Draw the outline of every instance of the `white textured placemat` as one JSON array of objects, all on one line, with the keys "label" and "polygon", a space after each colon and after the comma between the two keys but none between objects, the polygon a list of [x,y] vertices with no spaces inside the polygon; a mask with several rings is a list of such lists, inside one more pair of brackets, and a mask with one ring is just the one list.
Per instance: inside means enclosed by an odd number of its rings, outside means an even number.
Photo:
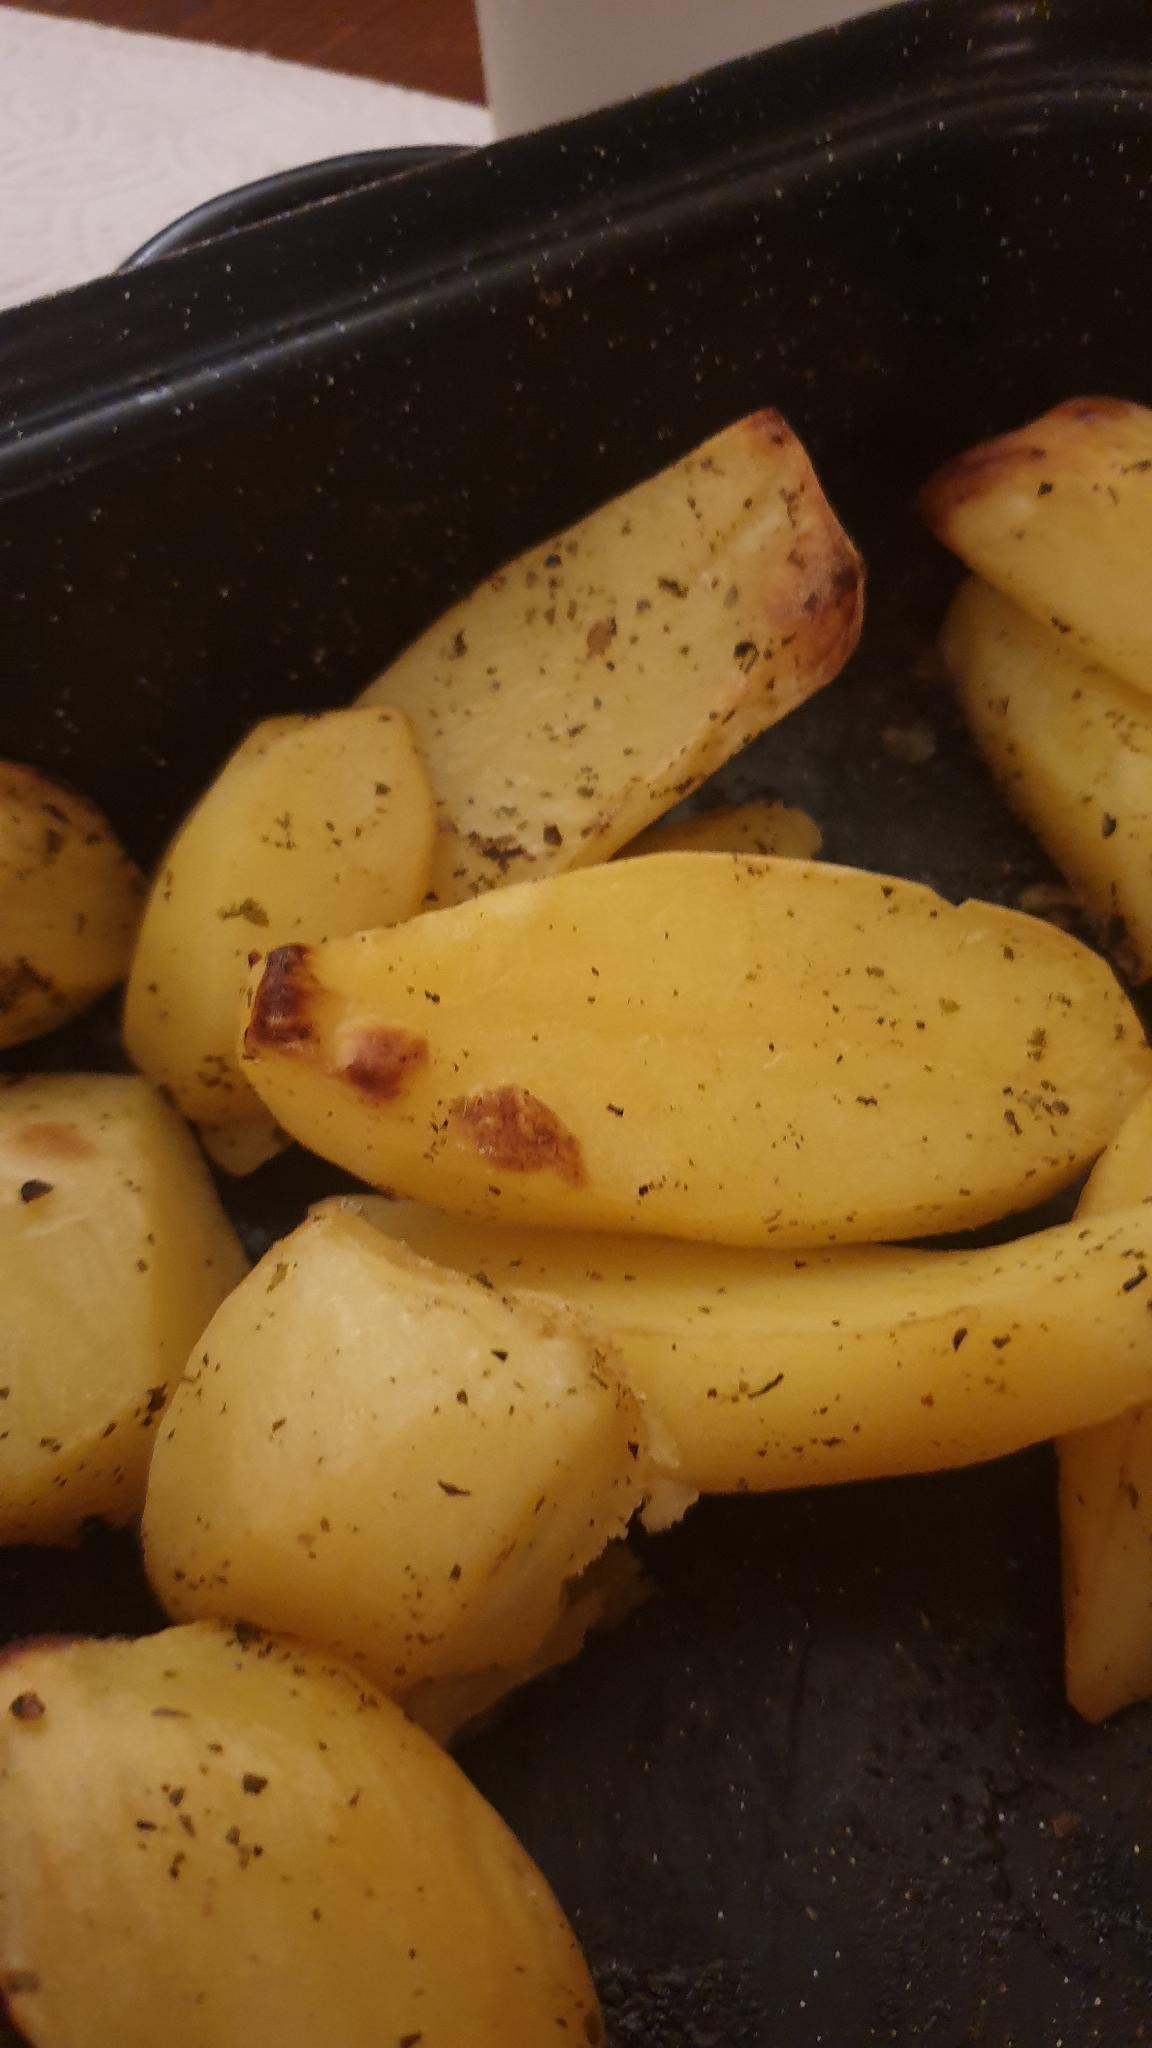
[{"label": "white textured placemat", "polygon": [[203,44],[130,33],[0,6],[0,306],[15,304],[107,272],[166,222],[213,195],[268,173],[355,149],[427,142],[482,143],[491,132],[484,109],[360,79]]}]

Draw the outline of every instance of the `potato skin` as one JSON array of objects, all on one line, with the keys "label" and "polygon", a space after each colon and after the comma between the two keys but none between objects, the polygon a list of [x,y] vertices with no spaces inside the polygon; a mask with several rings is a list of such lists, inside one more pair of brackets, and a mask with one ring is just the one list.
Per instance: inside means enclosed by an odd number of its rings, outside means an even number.
[{"label": "potato skin", "polygon": [[[1064,1595],[1066,1691],[1071,1704],[1087,1721],[1099,1721],[1135,1701],[1152,1698],[1152,1399],[1096,1428],[1064,1436],[1058,1445]],[[1078,1216],[1103,1220],[1125,1206],[1140,1203],[1152,1218],[1152,1091],[1142,1099],[1096,1167],[1081,1198]]]},{"label": "potato skin", "polygon": [[116,984],[127,972],[143,899],[143,879],[118,843],[105,816],[87,800],[29,766],[0,762],[0,1048],[12,1047],[60,1026]]},{"label": "potato skin", "polygon": [[863,616],[863,565],[825,498],[806,451],[780,414],[766,409],[737,422],[670,466],[508,564],[448,612],[367,689],[363,701],[396,704],[412,718],[440,802],[432,897],[442,907],[490,889],[607,859],[755,737],[834,678],[856,647]]},{"label": "potato skin", "polygon": [[912,1251],[883,1247],[780,1253],[481,1224],[411,1203],[364,1198],[361,1207],[375,1225],[416,1250],[507,1287],[522,1286],[569,1304],[596,1321],[612,1339],[624,1373],[679,1451],[681,1480],[703,1492],[755,1492],[946,1469],[1004,1455],[1072,1426],[1105,1419],[1152,1391],[1152,1332],[1139,1273],[1152,1270],[1152,1209],[1125,1210],[980,1251]]},{"label": "potato skin", "polygon": [[387,709],[355,709],[265,721],[236,750],[180,829],[160,864],[150,895],[125,997],[124,1034],[129,1057],[196,1123],[206,1127],[212,1156],[229,1171],[246,1173],[278,1147],[275,1128],[249,1090],[235,1059],[236,1032],[251,958],[298,937],[339,934],[408,917],[420,906],[427,884],[434,822],[431,792],[406,719]]},{"label": "potato skin", "polygon": [[611,1369],[599,1339],[554,1302],[508,1301],[480,1283],[415,1257],[368,1225],[354,1202],[334,1202],[276,1245],[211,1322],[174,1397],[153,1457],[143,1523],[145,1562],[158,1595],[174,1617],[241,1617],[324,1643],[399,1696],[428,1679],[454,1678],[531,1661],[564,1612],[567,1587],[628,1524],[645,1491],[647,1432],[638,1402]]},{"label": "potato skin", "polygon": [[5,1306],[0,1337],[0,1542],[68,1543],[91,1515],[122,1524],[140,1512],[156,1428],[193,1342],[248,1266],[196,1147],[176,1113],[137,1076],[48,1075],[7,1080],[0,1090],[0,1288]]},{"label": "potato skin", "polygon": [[910,1237],[972,1226],[1034,1203],[1072,1179],[1107,1143],[1152,1073],[1143,1027],[1105,962],[1064,933],[1019,913],[973,902],[953,907],[917,884],[821,863],[693,853],[619,862],[503,891],[390,932],[275,952],[254,977],[243,1068],[273,1116],[295,1137],[373,1185],[485,1218],[780,1247]]},{"label": "potato skin", "polygon": [[42,1641],[7,1653],[0,1696],[0,1975],[12,2017],[35,2048],[345,2048],[535,2048],[558,2041],[594,2048],[605,2038],[593,1989],[575,1940],[544,1880],[502,1822],[444,1753],[362,1678],[301,1644],[200,1624],[133,1641]]},{"label": "potato skin", "polygon": [[1152,625],[1146,600],[1147,564],[1152,544],[1152,410],[1112,396],[1069,399],[1022,428],[976,446],[948,462],[921,492],[920,509],[930,529],[971,568],[1041,624],[1056,629],[1079,657],[1102,665],[1141,690],[1152,690]]}]

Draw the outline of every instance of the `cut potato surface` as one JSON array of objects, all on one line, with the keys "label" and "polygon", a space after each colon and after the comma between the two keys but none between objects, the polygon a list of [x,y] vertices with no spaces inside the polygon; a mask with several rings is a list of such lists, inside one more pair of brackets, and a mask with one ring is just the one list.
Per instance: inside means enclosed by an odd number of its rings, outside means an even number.
[{"label": "cut potato surface", "polygon": [[574,1938],[544,1880],[504,1825],[446,1755],[365,1681],[301,1645],[200,1624],[135,1641],[41,1641],[6,1656],[0,1716],[0,1977],[13,2018],[33,2048],[413,2048],[595,2048],[604,2038],[594,1992]]},{"label": "cut potato surface", "polygon": [[856,646],[862,618],[862,565],[830,508],[803,447],[778,413],[765,411],[738,422],[671,466],[515,560],[455,606],[368,688],[366,701],[399,706],[411,718],[441,807],[431,895],[442,906],[502,885],[607,859],[762,731],[834,678]]},{"label": "cut potato surface", "polygon": [[1035,621],[988,585],[972,578],[957,593],[941,636],[942,653],[956,683],[963,714],[1006,799],[1027,823],[1100,920],[1104,938],[1138,981],[1152,974],[1152,697],[1086,660],[1068,639]]},{"label": "cut potato surface", "polygon": [[207,1126],[206,1143],[226,1171],[249,1172],[283,1142],[240,1075],[235,1053],[236,1032],[252,954],[299,937],[331,936],[403,919],[419,907],[427,884],[434,824],[431,792],[408,723],[399,713],[364,708],[263,722],[237,749],[179,831],[160,866],[147,907],[126,996],[125,1043],[132,1059],[194,1122]]},{"label": "cut potato surface", "polygon": [[585,1312],[610,1334],[627,1377],[677,1445],[682,1479],[702,1492],[760,1491],[954,1467],[1006,1454],[1085,1420],[1102,1420],[1152,1390],[1152,1325],[1136,1275],[1152,1264],[1152,1209],[1107,1216],[981,1251],[907,1251],[885,1248],[781,1254],[481,1225],[409,1203],[364,1198],[363,1211],[381,1229],[428,1256],[484,1276],[497,1288],[522,1287],[553,1296]]},{"label": "cut potato surface", "polygon": [[388,1242],[348,1203],[329,1203],[271,1251],[213,1319],[174,1397],[152,1462],[143,1532],[148,1575],[174,1617],[241,1617],[327,1644],[397,1694],[426,1679],[458,1677],[531,1660],[564,1611],[567,1585],[624,1529],[644,1496],[648,1467],[645,1426],[638,1402],[608,1365],[599,1342],[555,1303],[515,1302]]},{"label": "cut potato surface", "polygon": [[1152,545],[1152,410],[1115,398],[1070,399],[1023,428],[977,446],[949,462],[922,492],[921,509],[930,528],[971,568],[1042,623],[1056,629],[1082,657],[1100,663],[1139,688],[1152,692],[1152,614],[1147,601],[1148,560]]},{"label": "cut potato surface", "polygon": [[143,900],[143,878],[119,845],[106,818],[94,805],[30,767],[0,762],[0,1048],[12,1046],[53,1029],[89,1005],[126,975]]},{"label": "cut potato surface", "polygon": [[244,1069],[274,1118],[297,1139],[378,1187],[491,1218],[779,1246],[906,1237],[971,1226],[1036,1202],[1065,1184],[1101,1151],[1152,1074],[1143,1027],[1105,962],[1066,934],[1022,914],[973,901],[955,908],[919,885],[829,865],[706,854],[664,854],[522,886],[390,931],[275,952],[255,976]]},{"label": "cut potato surface", "polygon": [[168,1394],[183,1370],[189,1349],[248,1266],[191,1137],[173,1111],[138,1077],[62,1074],[9,1081],[0,1090],[0,1286],[4,1307],[0,1359],[0,1541],[50,1543],[71,1540],[89,1515],[124,1523],[140,1510],[154,1437]]},{"label": "cut potato surface", "polygon": [[[1064,1437],[1059,1444],[1060,1502],[1064,1574],[1066,1686],[1070,1703],[1086,1718],[1095,1722],[1136,1701],[1152,1697],[1152,1405],[1152,1400],[1100,1427]],[[1123,1206],[1141,1202],[1152,1217],[1152,1093],[1144,1097],[1094,1171],[1080,1201],[1078,1215],[1103,1221]],[[1100,1371],[1102,1346],[1084,1357],[1085,1371]],[[1147,1300],[1152,1281],[1145,1275],[1138,1290]]]},{"label": "cut potato surface", "polygon": [[620,858],[660,852],[708,851],[756,855],[813,858],[819,854],[823,838],[818,824],[805,812],[777,801],[760,800],[733,807],[697,812],[691,816],[654,825],[622,849]]}]

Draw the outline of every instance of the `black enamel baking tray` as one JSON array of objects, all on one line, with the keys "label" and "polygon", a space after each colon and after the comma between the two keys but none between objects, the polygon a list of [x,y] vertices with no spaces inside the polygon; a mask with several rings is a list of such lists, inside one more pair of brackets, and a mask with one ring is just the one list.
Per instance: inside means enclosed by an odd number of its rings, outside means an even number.
[{"label": "black enamel baking tray", "polygon": [[[902,7],[576,123],[345,194],[0,319],[0,750],[61,771],[102,802],[144,859],[251,719],[343,700],[457,593],[500,560],[752,406],[779,405],[806,439],[871,568],[872,609],[862,652],[841,682],[732,766],[725,788],[778,790],[822,819],[828,854],[1010,901],[1051,871],[999,805],[934,680],[930,639],[954,572],[915,525],[911,492],[942,457],[1069,394],[1101,389],[1152,402],[1152,18],[1143,0],[939,3]],[[525,1694],[462,1758],[555,1883],[596,1969],[617,2048],[805,2048],[924,2043],[934,2048],[1123,2048],[1152,2037],[1152,1711],[1087,1730],[1062,1705],[1053,1473],[1043,1450],[963,1475],[707,1505],[645,1553],[657,1596],[571,1670]],[[146,1627],[156,1621],[125,1540],[102,1535],[75,1556],[0,1552],[3,1630]],[[332,1177],[290,1157],[230,1196],[257,1248]],[[37,1064],[114,1060],[112,1010],[45,1044]],[[920,721],[933,730],[936,754],[913,766],[879,736]]]}]

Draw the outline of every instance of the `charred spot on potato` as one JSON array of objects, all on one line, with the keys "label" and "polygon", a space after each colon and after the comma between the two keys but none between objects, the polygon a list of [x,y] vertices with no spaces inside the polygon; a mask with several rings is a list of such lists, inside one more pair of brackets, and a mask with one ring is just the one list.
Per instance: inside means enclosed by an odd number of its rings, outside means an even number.
[{"label": "charred spot on potato", "polygon": [[254,998],[251,1017],[245,1033],[245,1049],[252,1052],[289,1049],[308,1042],[315,1034],[311,1016],[318,988],[311,967],[311,949],[303,944],[286,944],[269,952]]},{"label": "charred spot on potato", "polygon": [[42,1179],[32,1178],[22,1183],[18,1191],[20,1201],[25,1204],[31,1204],[45,1197],[53,1191],[53,1184]]},{"label": "charred spot on potato", "polygon": [[0,1015],[8,1014],[31,994],[58,994],[51,980],[40,972],[22,955],[14,961],[0,965]]},{"label": "charred spot on potato", "polygon": [[17,1695],[9,1704],[9,1714],[20,1723],[32,1723],[42,1719],[46,1711],[42,1698],[34,1691],[27,1691]]},{"label": "charred spot on potato", "polygon": [[456,1136],[492,1165],[508,1172],[553,1171],[572,1186],[582,1185],[586,1178],[580,1143],[550,1107],[531,1092],[511,1083],[458,1098],[450,1105],[449,1119]]},{"label": "charred spot on potato", "polygon": [[339,1077],[374,1101],[383,1102],[395,1100],[405,1089],[428,1058],[428,1040],[399,1027],[379,1026],[360,1030],[348,1041],[346,1054],[339,1068]]},{"label": "charred spot on potato", "polygon": [[62,1122],[37,1122],[27,1125],[14,1135],[13,1143],[22,1150],[63,1161],[77,1161],[97,1156],[97,1149],[82,1133],[76,1125]]}]

